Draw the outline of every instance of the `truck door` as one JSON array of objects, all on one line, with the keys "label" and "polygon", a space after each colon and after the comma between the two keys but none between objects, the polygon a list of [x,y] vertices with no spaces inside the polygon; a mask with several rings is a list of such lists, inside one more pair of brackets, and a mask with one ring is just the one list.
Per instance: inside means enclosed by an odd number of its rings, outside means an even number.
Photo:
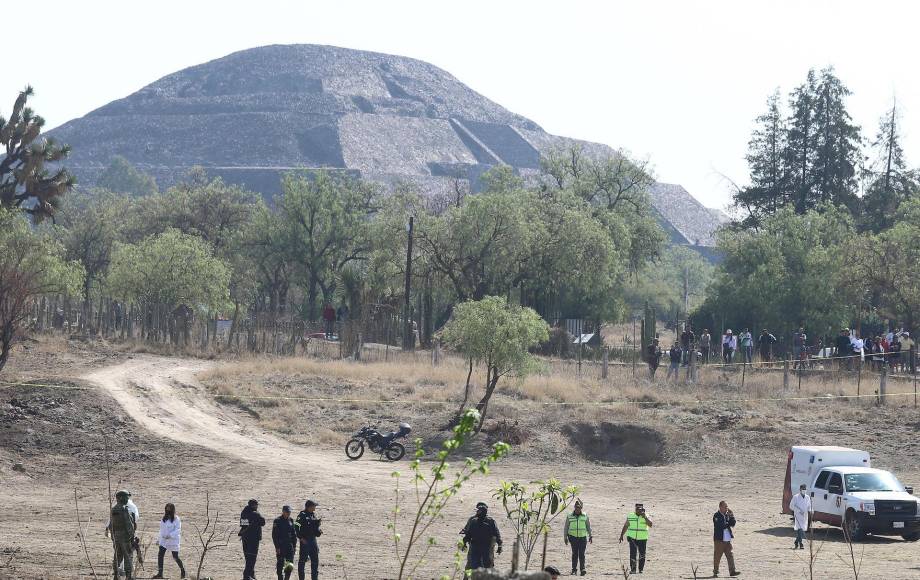
[{"label": "truck door", "polygon": [[844,493],[842,476],[839,473],[831,472],[827,485],[827,490],[825,503],[826,509],[822,510],[831,515],[827,523],[834,525],[842,525],[843,517],[847,506],[844,500]]},{"label": "truck door", "polygon": [[811,492],[812,502],[812,507],[814,511],[814,520],[830,524],[835,524],[839,521],[839,517],[836,507],[836,501],[832,496],[828,488],[833,475],[837,475],[839,480],[839,475],[826,470],[822,470],[815,481],[814,487]]}]

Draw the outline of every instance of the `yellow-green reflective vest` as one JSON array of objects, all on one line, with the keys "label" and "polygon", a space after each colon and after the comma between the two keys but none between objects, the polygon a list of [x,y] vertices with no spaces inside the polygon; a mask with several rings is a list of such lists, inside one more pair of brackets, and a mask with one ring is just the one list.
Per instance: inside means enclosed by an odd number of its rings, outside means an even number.
[{"label": "yellow-green reflective vest", "polygon": [[637,540],[648,540],[648,527],[645,517],[634,513],[630,513],[627,518],[628,525],[627,534],[626,532],[627,537]]},{"label": "yellow-green reflective vest", "polygon": [[580,515],[570,514],[567,518],[567,525],[566,527],[567,535],[577,538],[583,538],[589,536],[589,527],[587,515],[583,513]]}]

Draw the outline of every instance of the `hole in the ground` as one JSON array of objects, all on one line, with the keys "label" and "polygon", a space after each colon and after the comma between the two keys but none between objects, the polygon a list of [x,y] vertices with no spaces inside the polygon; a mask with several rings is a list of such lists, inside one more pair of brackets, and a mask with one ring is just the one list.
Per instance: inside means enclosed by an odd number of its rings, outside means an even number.
[{"label": "hole in the ground", "polygon": [[616,424],[604,422],[599,424],[578,423],[567,425],[563,428],[563,432],[569,439],[572,446],[576,448],[588,459],[613,464],[621,464],[639,466],[661,464],[665,463],[665,438],[656,430],[643,426],[628,424]]}]

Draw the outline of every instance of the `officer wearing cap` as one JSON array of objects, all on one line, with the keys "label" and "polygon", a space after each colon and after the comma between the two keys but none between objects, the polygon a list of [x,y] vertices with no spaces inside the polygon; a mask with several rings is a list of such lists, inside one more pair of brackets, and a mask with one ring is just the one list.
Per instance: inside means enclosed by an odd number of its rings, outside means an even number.
[{"label": "officer wearing cap", "polygon": [[471,570],[483,568],[488,569],[494,567],[491,550],[493,540],[497,546],[497,553],[502,554],[502,541],[500,533],[494,520],[487,515],[488,507],[483,501],[476,504],[476,515],[470,518],[462,532],[463,536],[463,549],[469,549],[466,569]]},{"label": "officer wearing cap", "polygon": [[621,531],[619,542],[622,543],[624,535],[626,536],[629,544],[630,554],[630,563],[631,573],[636,574],[638,564],[638,574],[644,573],[643,572],[646,561],[646,548],[649,535],[648,530],[653,524],[649,518],[642,503],[636,503],[634,512],[628,514],[626,521]]},{"label": "officer wearing cap", "polygon": [[305,580],[305,560],[310,559],[311,575],[311,580],[318,580],[319,574],[319,562],[317,538],[322,534],[321,526],[321,519],[316,517],[315,510],[319,504],[311,499],[305,502],[304,510],[300,512],[295,523],[296,535],[300,544],[300,554],[298,562],[298,574],[299,580]]},{"label": "officer wearing cap", "polygon": [[120,490],[115,493],[116,503],[111,509],[109,525],[114,547],[113,568],[114,577],[118,578],[119,563],[123,562],[124,569],[127,580],[131,580],[133,576],[133,568],[132,545],[136,531],[136,522],[132,513],[128,508],[130,493],[125,490]]},{"label": "officer wearing cap", "polygon": [[240,530],[238,534],[242,542],[242,546],[245,560],[245,566],[243,574],[243,580],[253,580],[255,576],[254,570],[258,554],[259,544],[262,538],[262,528],[265,524],[265,518],[257,512],[259,504],[257,500],[251,499],[241,513],[240,518]]},{"label": "officer wearing cap", "polygon": [[294,567],[293,563],[297,540],[295,528],[292,518],[292,510],[290,506],[284,505],[280,516],[273,520],[272,537],[277,559],[276,570],[278,580],[289,580]]}]

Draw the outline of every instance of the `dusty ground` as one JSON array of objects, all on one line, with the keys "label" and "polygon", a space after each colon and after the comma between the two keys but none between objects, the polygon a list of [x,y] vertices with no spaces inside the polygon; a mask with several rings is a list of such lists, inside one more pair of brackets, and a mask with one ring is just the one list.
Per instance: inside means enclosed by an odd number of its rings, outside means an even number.
[{"label": "dusty ground", "polygon": [[[234,401],[220,402],[194,378],[216,363],[110,352],[70,345],[66,354],[39,352],[20,356],[21,363],[0,377],[71,388],[5,385],[0,391],[0,487],[5,508],[0,511],[0,571],[14,578],[86,578],[91,574],[79,540],[73,497],[76,490],[93,568],[102,577],[107,569],[108,544],[102,533],[107,515],[103,431],[109,433],[116,449],[112,454],[112,486],[130,488],[141,510],[141,538],[150,542],[162,504],[173,500],[185,522],[182,554],[190,571],[197,569],[195,525],[203,525],[206,492],[223,528],[234,531],[237,514],[250,496],[260,498],[266,516],[273,516],[283,502],[297,506],[310,496],[320,501],[325,533],[321,539],[322,578],[393,579],[394,559],[385,524],[392,508],[393,465],[371,459],[349,462],[339,448],[339,439],[365,418],[366,404],[293,406],[303,417],[296,430],[263,421],[273,408],[255,408],[258,418]],[[860,404],[822,402],[763,408],[598,409],[577,419],[652,425],[663,433],[665,450],[655,466],[621,467],[582,460],[582,449],[557,431],[559,417],[543,418],[543,432],[532,436],[487,477],[467,486],[434,529],[441,546],[434,547],[417,578],[432,578],[449,569],[456,534],[476,501],[487,499],[499,480],[554,477],[579,485],[597,537],[589,552],[589,577],[616,577],[627,551],[615,541],[629,504],[643,500],[655,521],[646,578],[689,578],[694,564],[705,578],[711,566],[710,518],[719,498],[728,500],[739,520],[735,552],[743,577],[804,578],[805,558],[790,549],[792,534],[787,519],[779,514],[785,456],[783,446],[798,440],[848,445],[870,449],[877,465],[894,468],[906,483],[920,483],[920,454],[914,444],[920,413],[906,406],[880,410]],[[920,578],[920,546],[895,539],[872,539],[858,546],[863,579]],[[823,541],[815,578],[847,578],[841,532],[820,527],[816,536]],[[409,414],[418,419],[416,433],[438,432],[446,412],[418,403],[394,410],[376,409],[381,424]],[[209,555],[204,574],[230,580],[240,577],[243,556],[232,537],[229,546]],[[555,530],[548,549],[549,561],[566,570],[567,552]],[[538,432],[541,420],[523,397],[515,420]],[[336,392],[342,387],[312,379],[307,372],[291,388]],[[267,539],[257,568],[260,579],[272,577],[275,562]],[[511,400],[496,405],[492,416],[498,420],[515,408]],[[144,576],[153,575],[150,552]],[[555,445],[543,460],[540,447]],[[429,394],[416,384],[419,401]],[[501,529],[509,530],[494,508]],[[179,576],[170,562],[166,572]],[[498,563],[508,565],[507,552]]]}]

